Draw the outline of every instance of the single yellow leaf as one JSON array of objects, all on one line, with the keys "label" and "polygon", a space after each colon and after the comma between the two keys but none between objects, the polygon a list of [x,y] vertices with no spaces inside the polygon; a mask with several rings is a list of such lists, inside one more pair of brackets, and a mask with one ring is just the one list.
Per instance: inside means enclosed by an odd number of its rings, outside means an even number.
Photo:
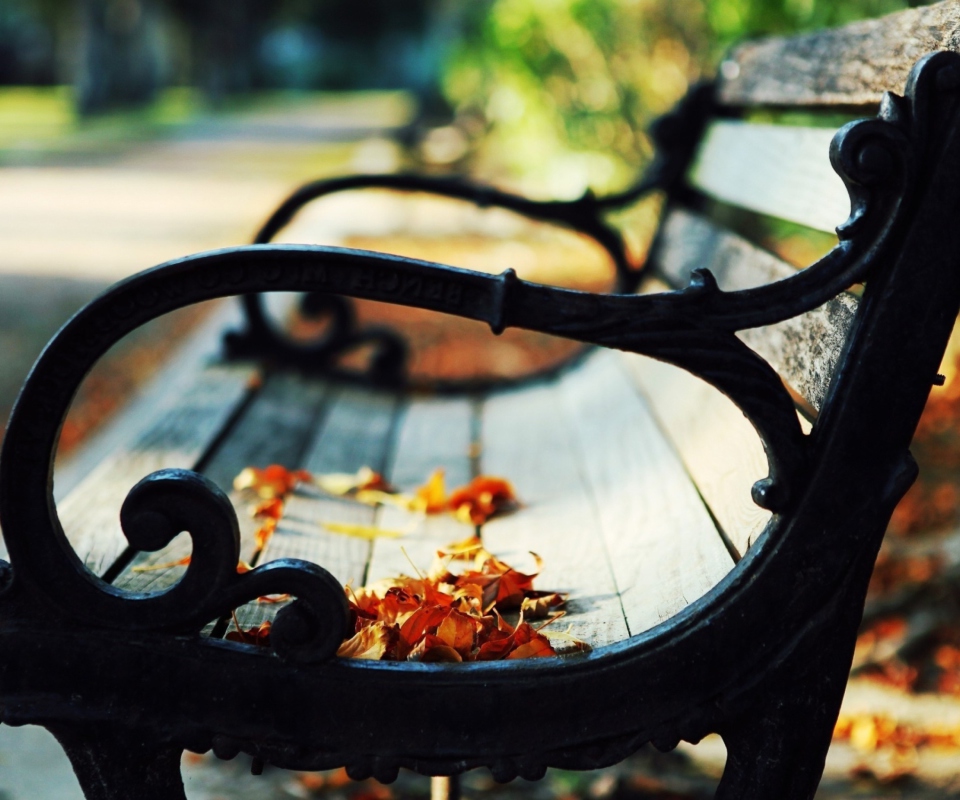
[{"label": "single yellow leaf", "polygon": [[346,523],[326,522],[321,522],[322,526],[329,531],[335,533],[350,536],[367,540],[371,540],[381,538],[389,538],[393,539],[400,538],[405,534],[401,531],[385,529],[373,526]]}]

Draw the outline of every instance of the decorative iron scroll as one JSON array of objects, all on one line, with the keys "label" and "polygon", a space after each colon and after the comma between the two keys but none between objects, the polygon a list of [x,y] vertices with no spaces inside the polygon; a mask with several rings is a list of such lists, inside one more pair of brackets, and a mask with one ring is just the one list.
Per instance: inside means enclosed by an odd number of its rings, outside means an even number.
[{"label": "decorative iron scroll", "polygon": [[[237,577],[236,521],[232,507],[215,486],[191,472],[168,470],[149,476],[131,490],[120,515],[124,531],[134,548],[151,550],[162,546],[184,528],[194,537],[194,557],[182,581],[164,594],[126,594],[90,573],[78,559],[62,530],[51,492],[53,459],[62,422],[82,378],[111,345],[145,322],[183,306],[213,298],[270,291],[298,291],[363,298],[434,310],[486,322],[496,331],[510,325],[655,357],[690,371],[726,394],[753,423],[766,449],[771,474],[754,488],[755,501],[778,513],[791,510],[807,480],[809,450],[790,397],[773,369],[734,335],[738,330],[772,323],[807,312],[846,287],[885,267],[886,249],[907,225],[906,213],[935,163],[941,125],[934,115],[954,115],[960,83],[960,55],[941,53],[925,58],[912,73],[905,100],[889,94],[878,119],[846,125],[835,138],[830,156],[852,194],[852,212],[836,249],[805,271],[767,286],[737,292],[721,292],[709,271],[698,270],[686,290],[652,295],[597,295],[520,281],[511,270],[496,276],[388,255],[319,246],[249,246],[196,255],[162,265],[121,282],[80,311],[50,342],[28,378],[11,416],[0,457],[0,519],[15,571],[4,598],[26,594],[20,613],[53,613],[59,618],[117,630],[194,631],[223,610],[263,593],[292,593],[298,598],[274,629],[282,657],[314,662],[331,656],[347,618],[341,588],[323,569],[303,561],[277,561]],[[10,577],[8,567],[0,564],[0,582]]]},{"label": "decorative iron scroll", "polygon": [[[277,208],[255,237],[254,244],[267,244],[309,203],[338,192],[374,188],[425,193],[469,202],[481,208],[502,208],[539,222],[558,225],[593,238],[608,254],[616,267],[615,292],[632,294],[643,276],[643,270],[632,264],[620,231],[605,220],[603,214],[624,207],[655,190],[672,191],[685,174],[713,105],[713,85],[697,85],[672,112],[654,121],[650,132],[656,148],[654,158],[640,180],[624,192],[598,198],[590,191],[573,201],[537,201],[458,177],[442,177],[406,174],[359,175],[316,181],[302,186]],[[362,344],[373,344],[374,352],[366,377],[374,384],[397,384],[405,382],[406,342],[396,331],[382,327],[358,329],[351,301],[339,297],[335,303],[311,293],[305,296],[300,310],[306,317],[330,317],[330,327],[317,342],[295,341],[269,323],[260,295],[243,296],[246,328],[226,334],[224,347],[229,358],[264,358],[311,372],[332,372],[338,357]]]}]

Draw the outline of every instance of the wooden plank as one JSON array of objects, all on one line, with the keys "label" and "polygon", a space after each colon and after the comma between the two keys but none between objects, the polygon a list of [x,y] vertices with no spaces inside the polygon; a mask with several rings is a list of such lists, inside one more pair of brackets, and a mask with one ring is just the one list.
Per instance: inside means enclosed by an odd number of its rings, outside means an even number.
[{"label": "wooden plank", "polygon": [[631,636],[637,634],[669,618],[717,584],[735,563],[682,464],[618,362],[621,354],[603,351],[563,379],[561,386],[580,452],[580,460],[591,489]]},{"label": "wooden plank", "polygon": [[[272,464],[281,464],[293,468],[301,466],[305,446],[312,438],[328,389],[326,383],[288,374],[280,374],[269,378],[254,400],[244,411],[231,434],[206,463],[202,472],[229,494],[237,513],[241,531],[241,559],[248,562],[252,559],[256,526],[250,512],[255,504],[231,488],[233,479],[246,466],[262,468]],[[179,565],[157,570],[160,565],[176,563],[189,554],[192,548],[190,537],[183,533],[161,551],[139,554],[113,583],[130,591],[159,591],[172,585],[179,580],[187,567]]]},{"label": "wooden plank", "polygon": [[771,38],[740,45],[720,67],[720,101],[728,105],[825,106],[868,106],[879,103],[884,91],[903,92],[909,70],[920,57],[935,50],[960,51],[960,6],[953,0],[929,6],[907,10],[878,19],[858,22],[840,28],[787,38]]},{"label": "wooden plank", "polygon": [[[281,558],[299,558],[318,564],[326,569],[339,581],[356,585],[363,581],[371,549],[369,541],[324,530],[322,522],[371,526],[375,523],[376,509],[347,500],[297,493],[288,500],[283,518],[261,557],[260,563]],[[318,434],[308,447],[303,462],[304,468],[315,474],[354,472],[365,465],[383,473],[389,460],[398,406],[397,396],[391,393],[344,387],[336,391]],[[250,627],[274,616],[282,604],[251,603],[236,612],[242,627]]]},{"label": "wooden plank", "polygon": [[712,387],[681,369],[633,354],[621,354],[628,372],[642,391],[658,421],[669,437],[720,527],[739,555],[743,555],[763,529],[771,514],[755,504],[750,495],[753,482],[768,475],[767,462],[759,437],[739,409]]},{"label": "wooden plank", "polygon": [[[54,493],[57,503],[66,497],[116,450],[129,450],[143,432],[145,424],[157,418],[171,403],[219,353],[222,332],[239,324],[241,320],[238,303],[221,303],[197,330],[190,334],[153,379],[131,398],[130,402],[67,459],[62,461],[58,457],[55,473]],[[0,558],[8,559],[5,544],[0,537]]]},{"label": "wooden plank", "polygon": [[687,178],[690,183],[712,198],[760,213],[780,218],[830,233],[850,215],[850,202],[846,187],[829,162],[829,147],[835,131],[831,129],[748,123],[730,120],[712,122],[708,129]]},{"label": "wooden plank", "polygon": [[[403,491],[410,492],[422,484],[435,469],[443,468],[448,489],[466,484],[473,477],[471,451],[475,429],[476,405],[469,397],[451,398],[419,398],[411,401],[399,424],[395,457],[388,474],[391,482]],[[366,580],[367,584],[402,574],[411,575],[415,569],[425,572],[429,569],[439,548],[472,535],[475,529],[447,515],[436,515],[420,519],[403,510],[385,506],[379,512],[376,523],[382,528],[407,532],[401,540],[381,539],[374,542]]]},{"label": "wooden plank", "polygon": [[[664,222],[653,259],[657,271],[672,288],[687,286],[694,268],[709,268],[723,290],[742,290],[785,278],[797,272],[794,268],[742,238],[691,212],[676,209]],[[844,293],[806,314],[767,327],[742,331],[739,336],[770,363],[793,389],[817,412],[821,409],[835,368],[840,357],[858,302],[856,296]]]},{"label": "wooden plank", "polygon": [[256,370],[248,366],[216,366],[204,370],[188,388],[154,409],[155,416],[137,438],[116,450],[88,475],[58,507],[66,535],[80,558],[94,573],[103,574],[126,548],[127,544],[119,525],[119,510],[127,493],[138,480],[159,469],[168,467],[191,468],[201,459],[246,398]]},{"label": "wooden plank", "polygon": [[[514,514],[489,521],[483,527],[483,541],[489,550],[522,571],[533,567],[530,550],[543,557],[543,569],[535,584],[539,590],[568,592],[567,617],[556,625],[558,629],[570,628],[571,634],[595,647],[626,639],[629,633],[605,540],[599,533],[601,526],[600,515],[580,465],[581,455],[560,384],[552,384],[495,394],[486,401],[482,415],[482,471],[505,477],[513,483],[524,506]],[[589,375],[569,375],[564,382],[589,381]],[[603,442],[590,442],[591,447],[603,447]]]}]

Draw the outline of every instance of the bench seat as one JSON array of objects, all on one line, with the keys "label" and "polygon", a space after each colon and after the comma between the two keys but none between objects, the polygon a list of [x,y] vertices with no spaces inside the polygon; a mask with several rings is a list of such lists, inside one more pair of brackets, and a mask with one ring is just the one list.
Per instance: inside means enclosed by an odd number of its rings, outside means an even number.
[{"label": "bench seat", "polygon": [[[212,366],[134,441],[130,454],[94,472],[61,504],[66,531],[88,564],[114,576],[113,584],[127,591],[158,591],[178,581],[186,567],[170,566],[191,552],[186,534],[158,553],[126,553],[118,523],[91,512],[90,497],[104,498],[103,513],[109,515],[110,498],[122,499],[129,489],[130,470],[175,465],[197,467],[227,491],[242,468],[279,463],[320,474],[374,467],[402,490],[414,490],[435,468],[444,468],[449,486],[465,484],[478,472],[504,476],[513,482],[524,507],[483,524],[481,534],[487,548],[518,568],[532,567],[530,550],[544,558],[537,588],[570,593],[564,628],[596,648],[652,628],[707,592],[734,566],[732,550],[724,540],[682,462],[619,354],[599,350],[547,381],[479,396],[434,396],[362,389],[350,384],[280,372],[252,385],[248,367]],[[301,493],[292,497],[281,524],[258,559],[300,558],[322,565],[344,584],[359,585],[429,567],[438,548],[470,535],[473,528],[444,515],[422,519],[402,510]],[[349,523],[407,532],[401,539],[381,538],[370,541],[324,530],[322,522]],[[250,500],[232,492],[242,531],[241,559],[251,562],[254,550]],[[241,626],[247,628],[275,615],[282,605],[252,603],[237,612]]]}]

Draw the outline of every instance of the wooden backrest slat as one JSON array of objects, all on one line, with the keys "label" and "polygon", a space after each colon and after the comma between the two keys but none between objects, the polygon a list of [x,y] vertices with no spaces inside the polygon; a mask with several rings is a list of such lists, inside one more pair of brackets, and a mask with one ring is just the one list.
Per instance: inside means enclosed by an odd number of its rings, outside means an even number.
[{"label": "wooden backrest slat", "polygon": [[849,216],[850,202],[846,188],[829,162],[829,148],[835,129],[751,123],[719,119],[710,125],[687,178],[690,184],[714,199],[830,233]]},{"label": "wooden backrest slat", "polygon": [[788,106],[868,106],[878,103],[886,89],[901,92],[911,67],[922,56],[936,50],[960,51],[960,6],[953,0],[930,6],[908,10],[881,18],[853,23],[843,27],[789,38],[772,38],[743,44],[721,65],[719,95],[722,102],[734,106],[757,105]]},{"label": "wooden backrest slat", "polygon": [[[657,275],[673,288],[680,288],[688,284],[693,270],[700,267],[710,269],[723,290],[742,290],[788,277],[795,272],[794,268],[735,234],[719,227],[702,216],[683,210],[674,210],[665,220],[652,259]],[[833,372],[841,353],[858,301],[854,295],[843,294],[806,314],[771,326],[740,332],[741,338],[769,362],[804,401],[816,411],[821,409]]]}]

